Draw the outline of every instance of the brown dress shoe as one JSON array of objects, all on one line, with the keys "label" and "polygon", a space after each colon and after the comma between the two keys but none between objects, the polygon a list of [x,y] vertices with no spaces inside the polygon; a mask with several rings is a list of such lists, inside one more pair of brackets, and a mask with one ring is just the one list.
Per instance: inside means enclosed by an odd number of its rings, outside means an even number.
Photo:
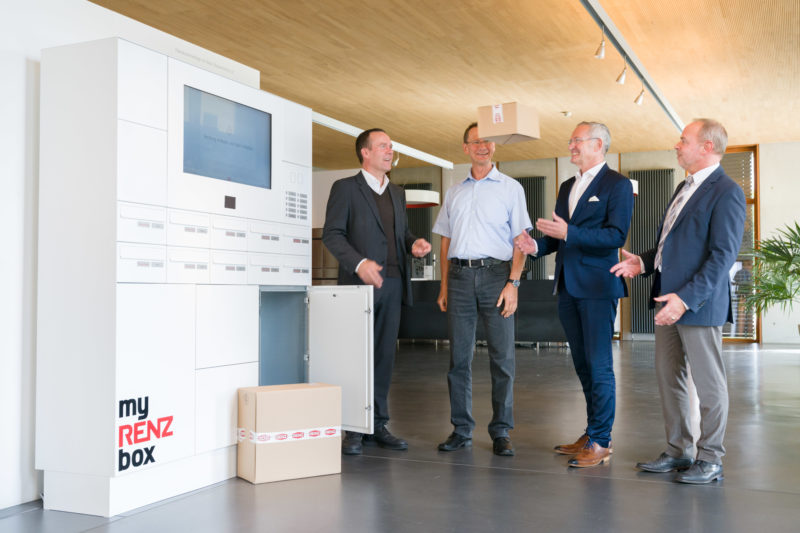
[{"label": "brown dress shoe", "polygon": [[[565,455],[574,455],[579,453],[584,447],[589,439],[588,435],[584,433],[578,440],[571,444],[566,444],[558,445],[554,447],[554,452]],[[610,441],[608,447],[609,453],[613,453],[613,447]]]},{"label": "brown dress shoe", "polygon": [[589,438],[587,434],[583,434],[578,440],[571,444],[566,444],[558,445],[554,447],[554,451],[559,454],[570,455],[574,455],[579,453],[585,446]]},{"label": "brown dress shoe", "polygon": [[595,442],[587,443],[587,445],[573,458],[568,461],[568,465],[571,467],[579,467],[577,468],[591,467],[599,465],[610,460],[610,453],[609,448],[604,448]]}]

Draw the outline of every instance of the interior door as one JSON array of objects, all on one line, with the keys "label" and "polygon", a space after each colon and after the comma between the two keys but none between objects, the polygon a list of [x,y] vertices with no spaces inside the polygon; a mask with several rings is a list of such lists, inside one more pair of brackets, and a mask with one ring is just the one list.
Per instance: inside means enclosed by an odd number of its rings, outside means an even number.
[{"label": "interior door", "polygon": [[373,434],[373,291],[371,286],[314,286],[309,288],[309,363],[308,372],[309,382],[318,382],[339,385],[342,389],[342,428],[346,430]]}]

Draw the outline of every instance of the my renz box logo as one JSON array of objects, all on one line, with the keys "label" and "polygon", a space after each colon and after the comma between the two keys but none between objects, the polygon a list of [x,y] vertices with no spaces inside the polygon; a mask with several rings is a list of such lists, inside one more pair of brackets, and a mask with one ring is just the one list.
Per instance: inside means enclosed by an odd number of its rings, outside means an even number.
[{"label": "my renz box logo", "polygon": [[[137,421],[132,423],[120,424],[117,431],[118,449],[118,471],[121,472],[133,467],[138,467],[156,462],[156,451],[157,443],[162,439],[172,437],[173,433],[171,428],[173,421],[173,415],[165,416],[154,419],[149,419],[149,396],[119,401],[118,412],[118,418],[122,419],[135,416]],[[122,448],[137,446],[136,448],[127,450]],[[138,446],[143,444],[151,444],[148,446]]]}]

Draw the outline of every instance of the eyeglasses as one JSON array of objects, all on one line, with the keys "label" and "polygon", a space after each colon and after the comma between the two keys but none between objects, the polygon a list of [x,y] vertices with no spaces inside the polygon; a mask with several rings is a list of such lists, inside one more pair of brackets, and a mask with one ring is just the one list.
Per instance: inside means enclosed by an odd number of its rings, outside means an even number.
[{"label": "eyeglasses", "polygon": [[568,141],[568,146],[575,144],[576,145],[589,140],[600,139],[596,137],[591,137],[589,138],[573,138]]},{"label": "eyeglasses", "polygon": [[477,139],[479,140],[469,141],[465,142],[465,144],[475,146],[483,145],[487,145],[493,142],[493,141],[488,140],[484,139]]}]

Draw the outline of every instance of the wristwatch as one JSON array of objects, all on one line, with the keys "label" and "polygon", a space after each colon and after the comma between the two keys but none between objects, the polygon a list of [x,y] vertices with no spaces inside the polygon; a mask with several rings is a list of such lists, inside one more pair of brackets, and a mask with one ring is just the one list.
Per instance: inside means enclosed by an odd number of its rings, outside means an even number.
[{"label": "wristwatch", "polygon": [[518,288],[520,285],[520,280],[510,279],[510,277],[507,281],[507,283],[511,283],[515,288]]}]

